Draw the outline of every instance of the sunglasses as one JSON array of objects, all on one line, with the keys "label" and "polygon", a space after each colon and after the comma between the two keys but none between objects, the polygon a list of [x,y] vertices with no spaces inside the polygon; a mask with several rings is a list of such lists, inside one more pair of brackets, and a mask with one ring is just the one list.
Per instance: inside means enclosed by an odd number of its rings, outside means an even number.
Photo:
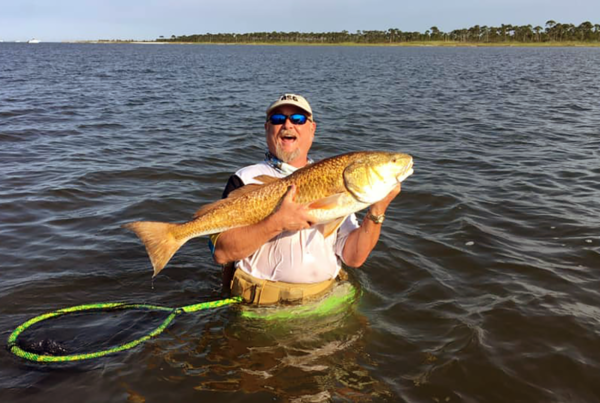
[{"label": "sunglasses", "polygon": [[276,125],[281,125],[285,123],[286,119],[289,119],[292,124],[297,125],[303,125],[309,120],[306,115],[297,113],[298,114],[293,114],[289,116],[282,114],[274,114],[269,117],[268,120],[271,124]]}]

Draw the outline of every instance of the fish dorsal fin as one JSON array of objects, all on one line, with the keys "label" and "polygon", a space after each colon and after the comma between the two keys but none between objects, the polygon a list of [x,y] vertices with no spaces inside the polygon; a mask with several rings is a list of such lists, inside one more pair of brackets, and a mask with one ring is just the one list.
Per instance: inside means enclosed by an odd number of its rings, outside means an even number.
[{"label": "fish dorsal fin", "polygon": [[369,165],[362,160],[358,159],[345,168],[343,174],[344,183],[347,190],[351,193],[354,198],[363,203],[372,204],[379,200],[375,200],[366,193],[364,189],[370,187],[371,178]]},{"label": "fish dorsal fin", "polygon": [[320,209],[327,210],[332,209],[339,206],[342,202],[343,193],[337,193],[330,196],[320,199],[314,201],[308,205],[308,209]]},{"label": "fish dorsal fin", "polygon": [[322,232],[325,239],[337,231],[342,224],[346,218],[347,217],[341,217],[329,222],[323,226]]},{"label": "fish dorsal fin", "polygon": [[263,184],[267,184],[271,183],[280,179],[280,178],[275,177],[268,175],[260,175],[253,178],[254,180],[262,183]]},{"label": "fish dorsal fin", "polygon": [[262,184],[248,184],[234,190],[228,194],[227,199],[240,197],[248,193],[258,189],[265,185]]},{"label": "fish dorsal fin", "polygon": [[194,219],[204,214],[231,199],[240,197],[248,193],[260,188],[265,185],[259,184],[248,184],[234,190],[229,193],[226,199],[219,200],[217,201],[201,207],[194,215]]},{"label": "fish dorsal fin", "polygon": [[196,218],[205,214],[209,211],[217,207],[227,201],[227,199],[222,199],[209,204],[203,206],[199,209],[196,212],[193,217]]}]

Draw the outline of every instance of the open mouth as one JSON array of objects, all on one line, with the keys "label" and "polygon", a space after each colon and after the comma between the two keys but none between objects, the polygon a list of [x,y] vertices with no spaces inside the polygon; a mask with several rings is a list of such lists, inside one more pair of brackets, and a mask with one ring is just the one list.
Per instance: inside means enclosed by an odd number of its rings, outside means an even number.
[{"label": "open mouth", "polygon": [[281,139],[283,143],[291,143],[297,140],[297,138],[295,135],[289,134],[285,134],[279,137]]},{"label": "open mouth", "polygon": [[402,173],[396,178],[399,184],[401,182],[414,173],[413,166],[413,162],[411,159],[410,163]]}]

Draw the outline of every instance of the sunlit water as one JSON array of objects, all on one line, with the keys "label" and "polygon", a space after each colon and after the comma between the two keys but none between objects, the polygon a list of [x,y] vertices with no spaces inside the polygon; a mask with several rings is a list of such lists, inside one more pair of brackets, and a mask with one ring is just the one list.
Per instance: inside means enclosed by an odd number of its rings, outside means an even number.
[{"label": "sunlit water", "polygon": [[[298,321],[266,321],[244,318],[238,309],[229,307],[179,316],[166,332],[136,349],[88,362],[49,366],[29,363],[0,351],[0,395],[3,402],[87,401],[352,401],[361,400],[429,402],[588,402],[600,400],[600,152],[600,49],[590,48],[383,48],[137,45],[5,44],[0,44],[0,329],[4,341],[17,325],[38,314],[73,305],[110,301],[144,302],[176,307],[220,298],[220,270],[212,261],[204,239],[190,241],[151,285],[151,267],[141,243],[119,225],[133,220],[184,221],[201,205],[219,198],[227,178],[238,168],[262,159],[264,148],[264,109],[278,94],[289,91],[305,94],[312,105],[318,125],[312,157],[318,159],[352,150],[379,149],[412,153],[416,169],[388,212],[379,245],[362,269],[348,271],[362,295],[340,312]],[[54,339],[73,352],[96,350],[141,336],[165,318],[159,314],[113,312],[58,319],[31,329],[30,339]]]}]

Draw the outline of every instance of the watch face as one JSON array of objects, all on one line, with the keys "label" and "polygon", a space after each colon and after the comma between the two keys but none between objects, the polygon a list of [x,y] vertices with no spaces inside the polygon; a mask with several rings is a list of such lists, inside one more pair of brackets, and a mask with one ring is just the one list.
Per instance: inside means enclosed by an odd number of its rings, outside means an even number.
[{"label": "watch face", "polygon": [[385,216],[385,214],[384,214],[377,216],[373,215],[372,213],[368,212],[367,217],[368,218],[372,221],[377,224],[381,224],[384,220]]}]

